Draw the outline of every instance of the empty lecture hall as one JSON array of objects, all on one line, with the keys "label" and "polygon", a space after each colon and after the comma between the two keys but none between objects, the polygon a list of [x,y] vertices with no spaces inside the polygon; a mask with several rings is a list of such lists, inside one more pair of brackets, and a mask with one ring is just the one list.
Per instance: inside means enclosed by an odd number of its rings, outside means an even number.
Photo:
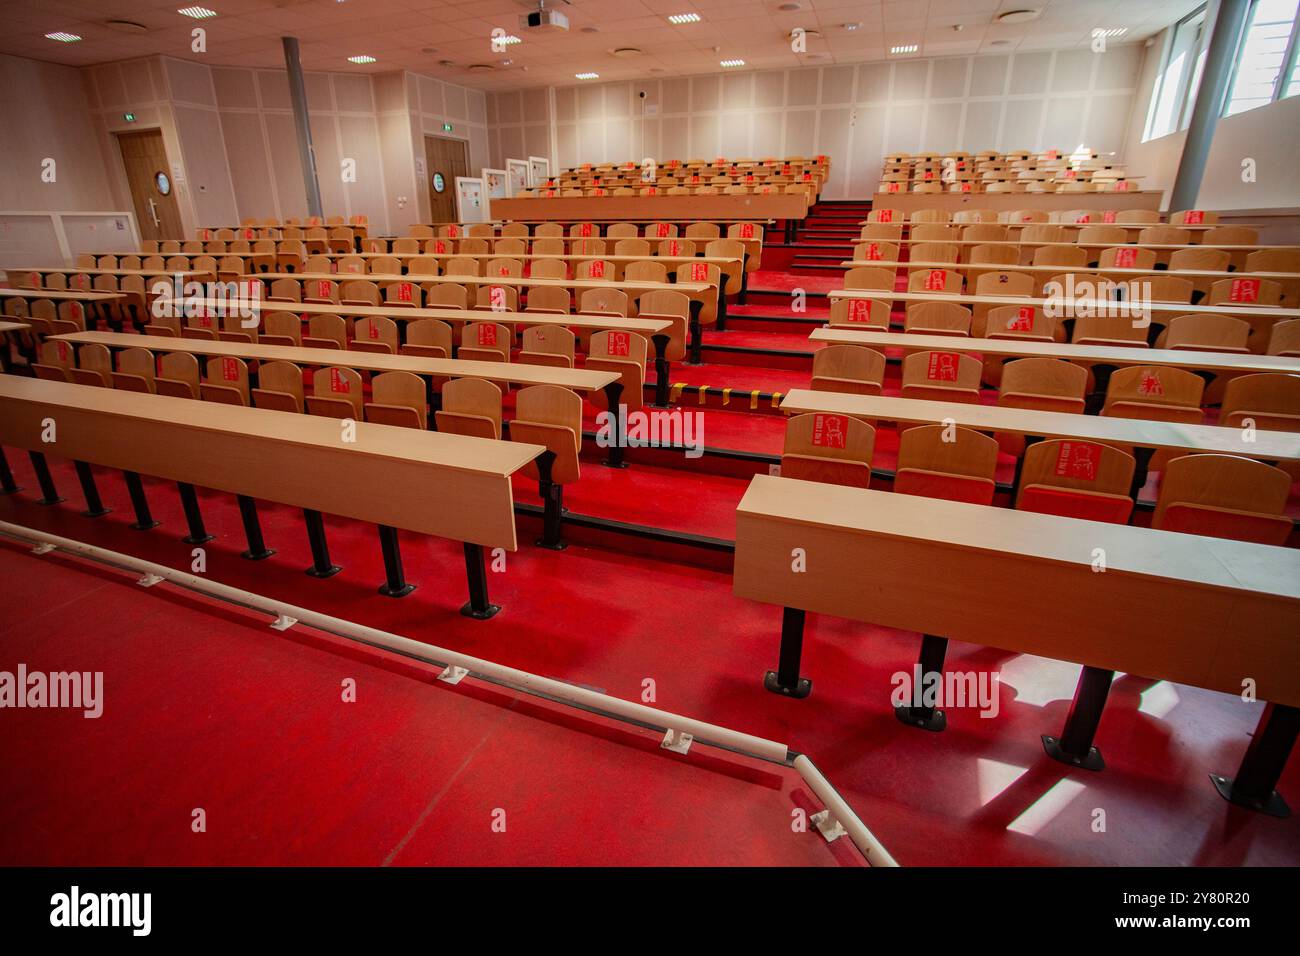
[{"label": "empty lecture hall", "polygon": [[[1064,898],[1076,928],[1264,926],[1276,870],[1300,859],[1300,329],[1300,0],[204,0],[0,0],[0,868],[25,889],[1,893],[13,924],[191,935],[222,913],[337,900],[333,933],[396,905],[407,922],[432,888],[454,920],[513,884],[519,916],[580,900],[614,908],[682,893],[690,870],[722,870],[754,892],[847,890],[919,912],[924,873],[948,872],[960,916],[1017,898],[1053,929]],[[803,868],[892,869],[814,885]]]}]

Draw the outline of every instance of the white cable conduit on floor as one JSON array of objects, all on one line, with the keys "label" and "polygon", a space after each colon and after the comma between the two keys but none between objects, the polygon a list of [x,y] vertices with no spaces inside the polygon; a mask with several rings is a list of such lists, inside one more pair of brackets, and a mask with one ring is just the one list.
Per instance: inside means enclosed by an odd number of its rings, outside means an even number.
[{"label": "white cable conduit on floor", "polygon": [[692,735],[696,743],[711,745],[780,764],[793,766],[873,867],[898,865],[806,755],[796,754],[792,763],[790,750],[782,744],[590,690],[316,612],[138,558],[0,520],[0,533],[24,542],[48,546],[104,564],[146,575],[243,607],[270,615],[277,621],[287,617],[315,629],[435,665],[462,668],[473,675],[523,691],[649,727]]}]

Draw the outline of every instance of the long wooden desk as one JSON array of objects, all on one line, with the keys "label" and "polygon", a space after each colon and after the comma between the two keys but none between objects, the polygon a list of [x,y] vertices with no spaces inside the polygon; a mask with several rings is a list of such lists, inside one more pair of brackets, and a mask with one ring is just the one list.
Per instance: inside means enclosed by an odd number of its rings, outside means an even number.
[{"label": "long wooden desk", "polygon": [[1224,315],[1243,319],[1251,325],[1252,345],[1264,351],[1274,322],[1300,318],[1300,309],[1226,302],[1213,305],[1146,301],[1128,303],[1116,300],[1086,298],[1058,299],[1029,296],[1004,296],[967,293],[905,292],[877,290],[832,290],[827,293],[829,299],[872,299],[888,302],[953,302],[974,306],[1028,306],[1046,310],[1049,303],[1066,322],[1087,309],[1090,314],[1125,315],[1124,308],[1132,304],[1132,312],[1140,308],[1153,316],[1206,315]]},{"label": "long wooden desk", "polygon": [[1066,274],[1093,275],[1104,277],[1137,278],[1155,275],[1191,279],[1205,278],[1214,281],[1225,279],[1264,279],[1280,282],[1292,282],[1300,280],[1300,273],[1240,271],[1226,271],[1191,269],[1147,269],[1087,266],[1042,266],[1015,264],[953,263],[922,261],[874,260],[848,259],[839,263],[846,268],[868,267],[896,271],[905,270],[910,271],[936,269],[945,269],[968,275],[968,282],[975,282],[980,275],[987,273],[1012,272],[1049,276]]},{"label": "long wooden desk", "polygon": [[1113,367],[1126,365],[1149,365],[1187,368],[1218,374],[1244,374],[1260,372],[1279,372],[1300,374],[1300,358],[1249,353],[1227,353],[1115,346],[1101,346],[1008,339],[975,338],[914,333],[865,331],[836,328],[818,328],[809,335],[810,340],[836,344],[855,344],[877,349],[935,350],[1014,358],[1039,357],[1091,363],[1097,389],[1089,396],[1088,411],[1093,412],[1099,410]]},{"label": "long wooden desk", "polygon": [[878,192],[873,199],[876,206],[895,208],[909,214],[919,210],[936,209],[954,212],[970,209],[993,209],[999,211],[1010,211],[1031,207],[1051,211],[1075,209],[1115,210],[1136,209],[1159,210],[1164,194],[1158,190],[1129,190],[1125,191],[1094,193],[992,193],[982,192],[960,193],[904,193]]},{"label": "long wooden desk", "polygon": [[[171,277],[178,273],[164,269],[116,269],[49,267],[28,267],[5,269],[8,281],[21,288],[41,288],[41,285],[31,285],[34,276],[38,278],[53,274],[99,276],[109,275],[117,277],[138,276],[145,278],[162,277]],[[191,278],[210,274],[203,271],[183,271],[178,274],[183,278]]]},{"label": "long wooden desk", "polygon": [[27,300],[46,299],[53,301],[75,301],[84,303],[99,304],[124,299],[124,294],[116,292],[106,292],[21,288],[0,288],[0,299],[19,298]]},{"label": "long wooden desk", "polygon": [[721,195],[565,197],[543,198],[512,198],[491,200],[493,217],[507,219],[561,221],[584,221],[599,217],[625,221],[639,218],[648,221],[707,221],[729,219],[752,220],[758,218],[801,220],[807,217],[810,204],[805,194],[759,195]]},{"label": "long wooden desk", "polygon": [[[3,375],[0,379],[0,444],[27,450],[47,480],[42,453],[52,450],[69,459],[233,493],[248,501],[260,498],[318,513],[331,513],[387,527],[395,547],[396,527],[465,542],[472,599],[465,611],[483,617],[488,610],[482,547],[517,549],[510,476],[545,451],[544,446],[473,438],[356,422],[354,442],[343,441],[338,420]],[[58,441],[50,445],[42,440],[45,419],[58,421]],[[251,557],[268,557],[259,532],[250,543]]]},{"label": "long wooden desk", "polygon": [[[1300,683],[1300,550],[1291,549],[760,475],[754,478],[738,508],[734,588],[736,596],[785,607],[780,670],[766,679],[769,689],[791,696],[806,695],[811,685],[797,676],[806,611],[926,634],[932,653],[921,652],[923,672],[942,671],[943,646],[948,638],[1086,665],[1064,734],[1044,741],[1050,754],[1077,766],[1101,767],[1092,739],[1114,671],[1194,685],[1238,696],[1253,686],[1258,699],[1272,702],[1238,776],[1235,797],[1266,802],[1296,735]],[[1096,573],[1097,548],[1105,553],[1105,572]]]},{"label": "long wooden desk", "polygon": [[0,320],[0,373],[9,373],[11,370],[8,334],[28,330],[32,327],[27,323],[15,321]]},{"label": "long wooden desk", "polygon": [[1300,433],[1258,430],[1248,442],[1239,428],[1066,413],[985,405],[793,389],[782,399],[781,408],[791,414],[818,412],[910,424],[942,424],[947,422],[981,431],[1022,435],[1028,443],[1045,439],[1069,439],[1134,446],[1137,463],[1130,493],[1135,496],[1146,483],[1148,465],[1157,450],[1237,455],[1270,462],[1300,460]]}]

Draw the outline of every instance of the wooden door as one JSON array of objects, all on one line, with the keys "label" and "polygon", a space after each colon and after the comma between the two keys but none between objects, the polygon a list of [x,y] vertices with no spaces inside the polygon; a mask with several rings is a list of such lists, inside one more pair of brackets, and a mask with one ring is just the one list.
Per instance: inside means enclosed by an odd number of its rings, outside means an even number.
[{"label": "wooden door", "polygon": [[183,230],[172,169],[165,151],[161,131],[156,129],[116,134],[129,186],[142,239],[184,239]]},{"label": "wooden door", "polygon": [[[470,176],[466,141],[433,136],[425,136],[426,172],[429,192],[432,223],[457,222],[455,195],[455,176]],[[441,176],[442,190],[437,189],[437,176]]]}]

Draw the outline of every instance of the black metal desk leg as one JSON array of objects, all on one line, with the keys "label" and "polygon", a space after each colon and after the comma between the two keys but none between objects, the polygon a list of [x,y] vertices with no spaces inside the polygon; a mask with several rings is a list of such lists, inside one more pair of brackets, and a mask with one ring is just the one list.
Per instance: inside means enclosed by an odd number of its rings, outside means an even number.
[{"label": "black metal desk leg", "polygon": [[[919,661],[914,673],[911,704],[895,706],[895,715],[900,722],[923,729],[937,732],[946,728],[946,714],[938,705],[941,701],[939,695],[948,643],[948,639],[925,633],[922,637]],[[927,694],[931,698],[927,703]]]},{"label": "black metal desk leg", "polygon": [[248,546],[247,550],[241,553],[242,557],[249,560],[262,560],[269,557],[276,552],[265,547],[255,500],[247,496],[239,495],[237,499]]},{"label": "black metal desk leg", "polygon": [[461,609],[460,614],[480,620],[486,620],[496,615],[502,608],[489,602],[485,562],[481,545],[464,543],[464,551],[470,600]]},{"label": "black metal desk leg", "polygon": [[397,529],[379,524],[378,528],[386,576],[386,582],[378,589],[380,594],[396,598],[404,597],[415,590],[415,585],[410,584],[405,580]]},{"label": "black metal desk leg", "polygon": [[690,304],[689,337],[689,353],[687,364],[692,365],[701,365],[702,331],[700,320],[701,302],[692,300]]},{"label": "black metal desk leg", "polygon": [[748,272],[744,258],[742,256],[741,277],[741,284],[737,300],[740,305],[746,304],[746,300],[748,289]]},{"label": "black metal desk leg", "polygon": [[99,494],[93,473],[89,465],[82,461],[75,461],[74,464],[86,503],[86,510],[82,512],[82,516],[94,518],[101,517],[108,514],[112,510],[105,507]]},{"label": "black metal desk leg", "polygon": [[803,637],[806,615],[805,610],[786,607],[783,611],[782,634],[777,671],[766,671],[764,678],[764,688],[771,692],[798,699],[806,698],[811,692],[812,680],[799,677]]},{"label": "black metal desk leg", "polygon": [[206,531],[195,488],[192,484],[177,481],[177,486],[187,524],[188,534],[181,539],[184,543],[196,545],[206,543],[216,537]]},{"label": "black metal desk leg", "polygon": [[624,420],[621,412],[622,380],[611,383],[603,388],[605,394],[610,415],[611,439],[608,456],[603,463],[606,467],[619,468],[627,468],[624,458],[626,440],[623,425]]},{"label": "black metal desk leg", "polygon": [[1212,774],[1211,778],[1220,794],[1232,803],[1276,817],[1289,817],[1289,806],[1275,788],[1300,731],[1300,708],[1270,703],[1266,706],[1234,779]]},{"label": "black metal desk leg", "polygon": [[35,472],[42,495],[37,503],[42,505],[51,506],[66,500],[59,496],[43,452],[28,451],[28,455]]},{"label": "black metal desk leg", "polygon": [[1150,464],[1154,456],[1155,449],[1146,447],[1137,446],[1133,448],[1136,464],[1130,490],[1130,495],[1136,504],[1139,494],[1146,483],[1149,475]]},{"label": "black metal desk leg", "polygon": [[666,350],[670,342],[670,336],[665,333],[660,333],[651,337],[655,348],[655,366],[656,374],[655,407],[664,408],[668,407],[670,367],[670,363],[666,356]]},{"label": "black metal desk leg", "polygon": [[3,448],[0,448],[0,490],[5,494],[13,494],[23,490],[16,483]]},{"label": "black metal desk leg", "polygon": [[129,526],[133,529],[143,531],[158,526],[159,522],[153,519],[145,492],[139,474],[132,471],[124,471],[123,475],[137,520]]},{"label": "black metal desk leg", "polygon": [[1095,386],[1093,392],[1086,396],[1085,403],[1085,414],[1099,414],[1104,404],[1110,377],[1115,370],[1115,366],[1105,365],[1096,365],[1092,367]]},{"label": "black metal desk leg", "polygon": [[544,504],[544,525],[543,536],[535,542],[538,546],[557,551],[566,549],[568,544],[561,539],[561,524],[563,509],[563,486],[551,481],[552,469],[556,455],[549,449],[538,456],[536,461],[539,477],[538,490]]},{"label": "black metal desk leg", "polygon": [[1042,436],[1024,435],[1024,447],[1020,456],[1016,460],[1012,485],[1012,498],[1011,505],[1014,509],[1019,495],[1024,465],[1030,447],[1043,440]]},{"label": "black metal desk leg", "polygon": [[725,293],[725,276],[721,276],[720,278],[716,312],[715,327],[716,331],[725,331],[725,325],[727,317],[727,305]]},{"label": "black metal desk leg", "polygon": [[322,516],[319,511],[304,509],[303,514],[314,564],[304,572],[310,576],[321,578],[327,578],[340,572],[343,568],[331,562]]},{"label": "black metal desk leg", "polygon": [[1069,765],[1091,770],[1102,770],[1105,765],[1100,751],[1092,743],[1103,712],[1109,690],[1114,677],[1114,672],[1084,665],[1061,736],[1057,738],[1047,735],[1042,736],[1044,748],[1052,758]]}]

